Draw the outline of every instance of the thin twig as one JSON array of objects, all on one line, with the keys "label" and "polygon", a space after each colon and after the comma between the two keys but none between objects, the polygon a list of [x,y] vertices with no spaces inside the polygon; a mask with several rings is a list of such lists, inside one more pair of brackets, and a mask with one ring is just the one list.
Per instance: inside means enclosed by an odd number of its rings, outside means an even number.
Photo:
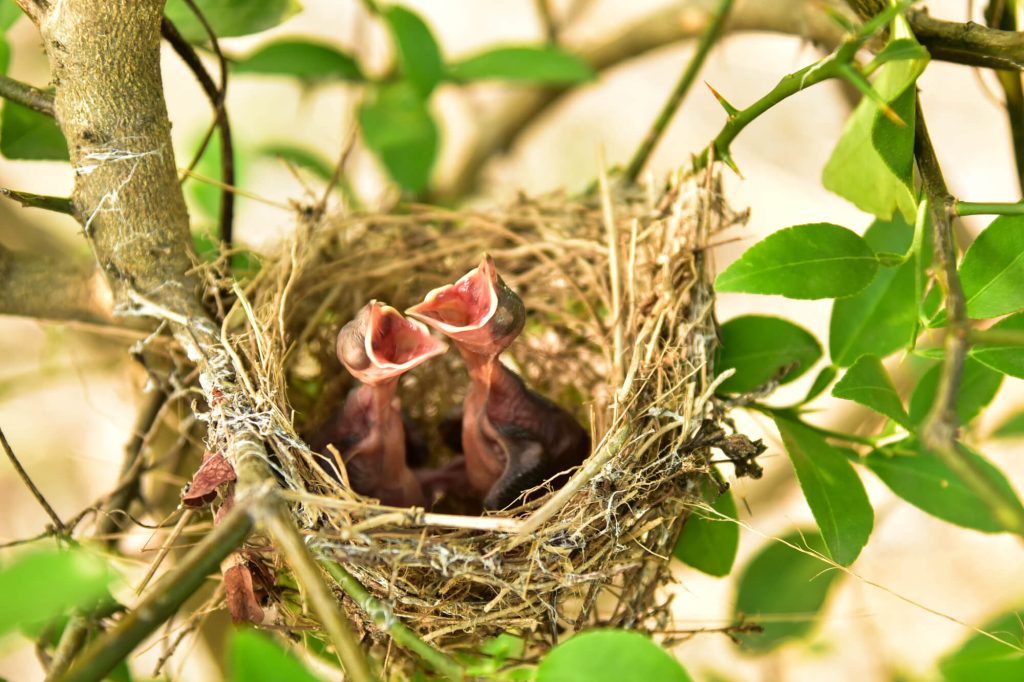
[{"label": "thin twig", "polygon": [[5,188],[0,188],[0,194],[21,204],[21,206],[28,208],[38,208],[64,214],[70,215],[74,214],[72,202],[69,198],[37,194]]},{"label": "thin twig", "polygon": [[310,605],[330,637],[348,678],[356,682],[372,682],[376,679],[370,668],[351,625],[341,611],[341,607],[329,589],[313,557],[283,505],[278,502],[270,505],[261,521],[277,548],[291,568],[298,583],[303,590]]},{"label": "thin twig", "polygon": [[[995,74],[1003,90],[1005,97],[1003,104],[1010,129],[1018,180],[1018,189],[1024,192],[1024,90],[1021,73],[1017,71],[1008,71],[996,70]],[[1012,31],[1017,30],[1016,3],[990,2],[984,13],[989,27]]]},{"label": "thin twig", "polygon": [[559,27],[558,23],[553,15],[550,0],[535,0],[534,5],[544,30],[546,41],[551,45],[557,45],[558,41]]},{"label": "thin twig", "polygon": [[347,594],[368,614],[373,618],[374,622],[391,636],[398,645],[413,652],[433,669],[451,680],[462,680],[465,674],[463,668],[455,661],[420,638],[394,615],[388,605],[373,597],[358,580],[341,565],[329,557],[321,557],[320,562]]},{"label": "thin twig", "polygon": [[718,7],[712,16],[698,42],[694,53],[683,72],[677,84],[623,173],[625,178],[630,183],[635,182],[646,165],[658,143],[678,110],[697,75],[700,71],[711,49],[722,33],[723,28],[733,6],[733,0],[720,0]]},{"label": "thin twig", "polygon": [[[226,248],[230,248],[233,241],[234,193],[227,189],[235,184],[233,140],[230,124],[226,110],[227,62],[221,50],[215,33],[202,13],[192,0],[185,0],[209,35],[213,49],[218,57],[221,79],[219,87],[215,84],[195,51],[168,19],[164,18],[160,32],[193,73],[214,109],[214,126],[219,131],[220,143],[222,187],[219,218],[220,238]],[[204,152],[210,138],[208,133],[189,168],[192,169]]]},{"label": "thin twig", "polygon": [[102,679],[141,642],[178,610],[181,606],[206,580],[209,575],[219,570],[221,561],[244,542],[253,526],[246,503],[239,502],[225,520],[201,540],[172,571],[167,572],[153,587],[148,596],[113,628],[92,642],[84,651],[70,670],[61,678],[62,682],[91,682]]},{"label": "thin twig", "polygon": [[53,95],[43,90],[0,74],[0,97],[10,100],[51,118],[55,116]]},{"label": "thin twig", "polygon": [[1024,511],[1015,498],[998,485],[970,458],[957,445],[959,422],[957,404],[965,359],[970,347],[970,322],[967,316],[966,300],[957,271],[956,248],[952,223],[953,199],[947,187],[926,127],[919,99],[916,108],[915,155],[924,190],[930,205],[934,237],[933,244],[937,278],[944,293],[947,318],[945,333],[945,353],[934,403],[921,429],[921,437],[925,446],[936,454],[989,508],[995,518],[1005,529],[1024,536]]},{"label": "thin twig", "polygon": [[65,526],[56,512],[29,476],[21,464],[7,440],[1,428],[0,431],[0,444],[21,479],[53,522],[54,527],[62,535],[66,534]]}]

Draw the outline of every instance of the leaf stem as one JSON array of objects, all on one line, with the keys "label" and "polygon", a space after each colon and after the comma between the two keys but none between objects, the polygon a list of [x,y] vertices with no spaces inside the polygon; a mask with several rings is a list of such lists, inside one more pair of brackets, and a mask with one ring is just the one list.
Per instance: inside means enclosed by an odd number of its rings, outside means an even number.
[{"label": "leaf stem", "polygon": [[970,328],[965,297],[957,271],[956,250],[952,220],[955,203],[948,190],[932,145],[918,98],[916,105],[915,156],[923,187],[929,203],[933,226],[933,242],[936,276],[944,294],[948,320],[945,332],[945,354],[934,403],[919,431],[924,445],[933,452],[987,504],[995,517],[1007,530],[1024,536],[1024,509],[957,447],[957,433],[959,426],[957,399],[961,384],[965,358],[970,348]]},{"label": "leaf stem", "polygon": [[704,63],[712,47],[720,36],[733,6],[733,0],[720,0],[718,7],[709,21],[697,44],[695,52],[687,65],[676,86],[665,103],[647,134],[624,171],[624,178],[631,183],[636,181],[676,113]]},{"label": "leaf stem", "polygon": [[413,652],[437,672],[452,680],[462,680],[465,674],[463,668],[455,661],[423,640],[392,613],[388,605],[372,596],[360,582],[340,564],[327,556],[321,555],[319,561],[338,584],[360,607],[364,612],[370,615],[376,625],[382,628],[394,639],[397,644]]},{"label": "leaf stem", "polygon": [[956,201],[953,205],[953,212],[955,216],[991,215],[1024,215],[1024,202],[1007,203],[1001,202],[985,203],[987,202],[976,202]]}]

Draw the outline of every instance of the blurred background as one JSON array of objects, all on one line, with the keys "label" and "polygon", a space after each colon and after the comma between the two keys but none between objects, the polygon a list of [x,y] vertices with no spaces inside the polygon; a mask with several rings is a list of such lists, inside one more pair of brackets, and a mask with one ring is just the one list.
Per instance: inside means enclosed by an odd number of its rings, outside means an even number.
[{"label": "blurred background", "polygon": [[[700,634],[674,649],[696,680],[934,680],[936,660],[973,633],[964,623],[977,625],[1023,600],[1021,543],[1008,535],[986,535],[947,524],[898,500],[867,472],[863,477],[876,512],[875,531],[863,553],[832,594],[812,635],[761,657],[745,655],[723,634]],[[622,53],[590,82],[549,104],[508,140],[509,148],[476,160],[505,118],[538,95],[529,85],[442,85],[430,104],[442,131],[441,153],[432,178],[440,200],[497,205],[519,192],[578,191],[594,180],[602,153],[610,167],[628,161],[693,53],[694,40],[715,1],[567,0],[549,4],[563,25],[557,39],[567,50],[583,53],[616,44]],[[72,516],[107,491],[116,479],[146,377],[126,352],[134,337],[119,338],[80,327],[0,317],[0,424],[25,467],[61,516]],[[235,239],[255,252],[272,252],[292,232],[297,218],[288,201],[318,198],[325,185],[315,172],[290,167],[271,151],[280,147],[302,148],[331,168],[348,141],[362,87],[346,83],[301,84],[290,78],[237,75],[231,80],[227,105],[236,138],[239,195]],[[714,257],[719,270],[768,233],[794,224],[828,221],[862,232],[872,219],[821,187],[821,171],[856,100],[835,83],[824,83],[777,106],[746,129],[732,148],[743,179],[726,171],[727,198],[734,207],[752,209],[749,225],[722,235]],[[940,63],[931,65],[920,82],[924,111],[952,193],[987,201],[1019,200],[1007,122],[986,75],[966,67]],[[815,43],[837,33],[817,3],[788,0],[770,3],[749,0],[733,11],[747,23],[715,46],[700,77],[740,107],[769,91],[779,78],[824,54]],[[403,0],[430,23],[447,57],[456,58],[502,43],[539,44],[546,39],[544,23],[533,0]],[[733,481],[743,526],[737,568],[775,536],[814,522],[772,425],[740,414],[741,430],[768,443],[764,479]],[[228,55],[244,55],[279,37],[314,37],[354,54],[371,74],[386,70],[392,59],[387,36],[358,0],[305,0],[287,21],[260,34],[222,41]],[[721,127],[725,113],[700,82],[692,89],[648,166],[655,178],[687,164]],[[711,578],[678,564],[672,589],[677,629],[714,628],[730,624],[736,577]],[[73,219],[0,202],[0,243],[10,249],[85,253],[85,243]],[[165,45],[164,78],[179,167],[186,165],[210,121],[210,107],[191,74]],[[719,298],[719,320],[750,312],[783,315],[827,339],[829,302],[725,294]],[[39,534],[49,521],[6,463],[0,465],[0,543]],[[985,435],[1024,398],[1019,381],[1010,379],[980,421],[974,440],[1022,491],[1024,470],[1011,442],[985,442]],[[67,197],[73,184],[68,163],[0,160],[0,186]],[[11,77],[45,87],[49,75],[35,27],[22,18],[10,29]],[[378,207],[395,196],[374,156],[356,144],[347,171],[355,191],[367,207]],[[220,677],[214,638],[181,648],[167,669],[173,680],[208,680]],[[41,675],[30,640],[14,637],[0,643],[0,678],[34,680]],[[848,402],[823,398],[817,424],[852,429],[869,414]],[[196,226],[215,223],[215,190],[189,180],[191,211]],[[926,3],[934,16],[967,20],[970,2],[941,0]],[[812,370],[771,398],[778,405],[803,396],[816,372]],[[890,370],[909,383],[916,373],[912,358],[899,358]],[[630,49],[653,29],[666,34],[655,49]],[[127,561],[120,567],[134,584],[144,569]],[[173,492],[186,481],[170,477],[160,482]],[[198,172],[216,176],[217,164],[202,162]],[[140,528],[136,534],[141,549],[153,532]],[[143,654],[146,672],[160,652]],[[966,221],[975,234],[986,222]]]}]

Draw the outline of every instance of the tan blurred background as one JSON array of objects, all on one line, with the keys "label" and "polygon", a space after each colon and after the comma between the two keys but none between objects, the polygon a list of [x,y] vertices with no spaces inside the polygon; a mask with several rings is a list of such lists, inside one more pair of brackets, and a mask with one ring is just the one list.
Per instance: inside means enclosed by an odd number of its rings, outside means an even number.
[{"label": "tan blurred background", "polygon": [[[767,657],[746,658],[722,635],[704,634],[680,646],[676,652],[696,680],[843,680],[934,679],[934,660],[971,633],[951,619],[977,624],[1024,599],[1020,541],[960,529],[937,520],[894,498],[870,473],[861,472],[876,510],[875,531],[853,570],[865,580],[843,579],[810,643],[794,643]],[[144,378],[126,357],[127,343],[75,328],[0,317],[0,425],[33,478],[62,516],[71,516],[105,492],[116,478]],[[621,63],[545,113],[519,137],[508,155],[486,166],[480,203],[500,201],[518,190],[580,189],[594,177],[602,149],[610,165],[627,161],[692,53],[692,41],[677,43]],[[871,219],[820,187],[820,174],[850,110],[850,100],[836,85],[822,84],[778,106],[753,124],[734,144],[734,156],[746,179],[727,176],[728,196],[733,206],[753,209],[749,227],[724,236],[741,238],[716,252],[719,268],[771,231],[797,223],[830,221],[862,232]],[[925,111],[952,193],[977,201],[1016,201],[1019,197],[1004,111],[982,89],[978,74],[965,67],[934,63],[920,82]],[[339,84],[307,91],[285,79],[236,77],[231,84],[228,106],[241,153],[271,142],[299,142],[333,162],[343,145],[358,90]],[[748,32],[727,37],[713,51],[701,76],[737,105],[746,105],[772,87],[779,77],[816,59],[820,52],[798,36]],[[532,0],[407,0],[429,21],[449,58],[502,42],[540,43],[544,36]],[[770,445],[762,481],[736,481],[743,524],[738,567],[773,535],[813,520],[771,426],[741,417],[748,434],[762,434]],[[387,68],[389,57],[385,35],[366,18],[358,0],[304,0],[305,9],[281,26],[256,36],[223,41],[231,54],[241,54],[272,38],[313,35],[358,53],[371,70]],[[443,153],[435,175],[444,184],[476,146],[489,118],[517,93],[499,86],[445,87],[433,101],[443,127]],[[680,22],[692,21],[714,2],[590,1],[563,34],[569,48],[607,41],[639,18],[670,6]],[[694,87],[654,156],[651,168],[656,175],[683,165],[717,133],[725,115],[703,86]],[[45,250],[85,248],[73,220],[0,203],[0,242],[9,247]],[[734,584],[678,567],[675,603],[678,629],[727,625]],[[209,108],[190,73],[165,49],[164,74],[180,167],[209,120]],[[0,542],[38,534],[48,521],[6,463],[0,464]],[[724,294],[719,301],[719,319],[756,311],[789,316],[826,339],[830,303]],[[237,230],[239,241],[257,250],[269,249],[290,234],[295,218],[287,211],[240,197]],[[0,185],[38,193],[68,195],[72,179],[67,163],[0,161]],[[262,161],[244,167],[243,188],[279,202],[306,196],[308,191],[282,163]],[[46,85],[46,67],[33,26],[21,19],[8,36],[13,47],[12,77]],[[21,681],[41,676],[29,640],[13,637],[0,642],[0,677]],[[185,646],[167,670],[175,680],[211,680],[220,675],[208,649]],[[357,148],[351,169],[358,189],[371,205],[383,195],[382,177],[372,158]],[[1009,379],[979,427],[983,435],[1021,402],[1021,382]],[[1024,491],[1024,466],[1008,446],[984,442],[983,449]],[[842,401],[824,400],[819,423],[855,426],[861,414]],[[965,1],[927,2],[934,16],[966,20]],[[814,371],[776,396],[780,403],[805,393]],[[129,584],[138,582],[140,567],[124,563]],[[151,670],[156,651],[145,654],[142,670]],[[554,2],[559,14],[578,2]],[[322,186],[309,176],[308,186],[319,193]],[[736,3],[738,11],[764,0]],[[794,20],[794,33],[810,31]],[[975,232],[986,222],[968,223]]]}]

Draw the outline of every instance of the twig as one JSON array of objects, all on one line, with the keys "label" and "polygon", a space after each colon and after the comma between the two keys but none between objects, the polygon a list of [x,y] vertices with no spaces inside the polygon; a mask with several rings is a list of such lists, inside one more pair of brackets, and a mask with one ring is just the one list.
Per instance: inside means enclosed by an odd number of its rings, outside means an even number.
[{"label": "twig", "polygon": [[53,95],[45,91],[0,74],[0,97],[10,100],[51,118],[55,116]]},{"label": "twig", "polygon": [[[220,143],[222,187],[219,218],[220,238],[226,248],[230,248],[233,242],[234,194],[227,188],[235,185],[235,176],[233,142],[231,129],[225,106],[228,68],[215,33],[202,13],[192,0],[185,0],[208,33],[213,48],[218,57],[221,77],[220,87],[215,84],[195,51],[168,19],[164,18],[161,25],[161,34],[193,73],[214,108],[214,126],[219,131]],[[189,168],[193,168],[204,152],[210,138],[209,131]]]},{"label": "twig", "polygon": [[141,595],[170,551],[190,520],[193,513],[193,509],[185,509],[174,527],[161,547],[157,555],[151,563],[145,575],[138,585],[135,590],[136,595]]},{"label": "twig", "polygon": [[35,194],[33,193],[15,190],[8,188],[0,188],[0,194],[19,203],[24,207],[29,208],[38,208],[68,215],[74,215],[73,205],[69,198]]},{"label": "twig", "polygon": [[375,678],[363,653],[355,633],[323,578],[311,553],[289,517],[282,503],[270,503],[261,518],[262,524],[291,568],[299,585],[304,591],[310,605],[330,637],[348,678],[356,682],[373,682]]},{"label": "twig", "polygon": [[420,638],[394,615],[388,605],[373,597],[357,579],[336,561],[326,556],[321,556],[320,560],[322,564],[344,591],[368,614],[373,618],[374,623],[390,635],[398,645],[412,651],[433,669],[451,680],[462,680],[465,673],[462,667],[455,661]]},{"label": "twig", "polygon": [[624,172],[625,179],[631,183],[635,182],[646,165],[654,150],[680,106],[706,59],[711,48],[721,35],[725,23],[732,9],[733,0],[719,0],[718,8],[712,15],[699,39],[694,53],[683,72],[675,88],[670,95]]},{"label": "twig", "polygon": [[51,682],[60,678],[69,668],[75,657],[84,645],[88,635],[89,625],[88,620],[83,614],[75,613],[69,619],[59,640],[46,674],[44,682]]},{"label": "twig", "polygon": [[85,649],[71,669],[61,678],[62,682],[91,682],[102,679],[141,642],[162,623],[172,616],[191,595],[200,587],[210,574],[218,570],[222,560],[243,543],[253,526],[247,504],[239,502],[225,520],[201,540],[181,561],[175,568],[162,576],[153,587],[148,597],[144,599],[113,628],[95,640]]},{"label": "twig", "polygon": [[[1003,104],[1010,128],[1018,179],[1018,189],[1024,193],[1024,91],[1021,74],[1016,71],[1006,71],[996,70],[995,74],[1003,90],[1005,98]],[[984,13],[988,25],[995,28],[1012,31],[1017,29],[1016,3],[1011,3],[994,1],[989,3]]]},{"label": "twig", "polygon": [[544,30],[546,41],[551,45],[557,45],[558,41],[559,26],[553,15],[550,0],[535,0],[534,4],[536,11]]},{"label": "twig", "polygon": [[66,534],[65,526],[56,512],[46,499],[39,489],[25,471],[6,438],[1,428],[0,430],[0,444],[21,479],[53,522],[54,527],[62,535]]},{"label": "twig", "polygon": [[1009,531],[1024,535],[1024,509],[980,469],[973,460],[965,456],[957,444],[958,419],[957,402],[966,354],[970,347],[970,328],[965,297],[957,271],[956,252],[952,223],[953,200],[948,190],[930,139],[918,99],[916,110],[915,155],[924,190],[930,205],[934,236],[933,244],[937,279],[944,293],[947,316],[944,345],[945,353],[934,403],[921,429],[921,437],[925,446],[936,454],[989,508],[996,520]]}]

